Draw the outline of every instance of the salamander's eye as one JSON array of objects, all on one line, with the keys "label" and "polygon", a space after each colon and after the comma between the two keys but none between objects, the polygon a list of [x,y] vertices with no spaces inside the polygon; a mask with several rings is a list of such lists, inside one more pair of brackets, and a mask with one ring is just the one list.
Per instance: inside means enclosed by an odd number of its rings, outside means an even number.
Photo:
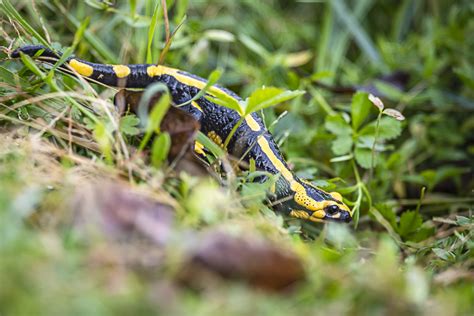
[{"label": "salamander's eye", "polygon": [[329,215],[333,215],[337,213],[340,210],[338,206],[336,205],[330,205],[328,206],[327,206],[325,210]]}]

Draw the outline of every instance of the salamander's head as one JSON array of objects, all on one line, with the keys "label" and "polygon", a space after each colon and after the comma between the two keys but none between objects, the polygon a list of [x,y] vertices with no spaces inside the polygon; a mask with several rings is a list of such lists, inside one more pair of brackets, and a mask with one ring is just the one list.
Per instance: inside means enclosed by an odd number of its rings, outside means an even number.
[{"label": "salamander's head", "polygon": [[306,181],[302,180],[295,180],[290,184],[293,194],[293,198],[285,203],[289,211],[289,215],[293,217],[305,219],[316,222],[330,221],[345,222],[350,222],[352,219],[351,209],[342,202],[342,196],[336,192],[326,192]]}]

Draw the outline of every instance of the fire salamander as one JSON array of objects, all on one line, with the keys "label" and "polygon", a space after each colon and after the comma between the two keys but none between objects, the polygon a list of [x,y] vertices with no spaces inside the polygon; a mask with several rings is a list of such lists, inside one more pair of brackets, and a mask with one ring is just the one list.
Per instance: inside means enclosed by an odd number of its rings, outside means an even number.
[{"label": "fire salamander", "polygon": [[[294,217],[319,222],[329,220],[343,222],[349,222],[353,218],[350,210],[342,201],[342,196],[336,192],[326,192],[306,181],[298,178],[289,168],[278,148],[272,136],[265,127],[260,117],[254,113],[245,117],[243,122],[238,128],[229,143],[227,149],[230,154],[236,157],[242,157],[243,161],[248,162],[253,159],[258,170],[280,175],[275,185],[271,199],[277,210]],[[180,70],[159,65],[147,64],[117,65],[96,64],[73,57],[69,57],[59,68],[71,72],[71,70],[89,80],[111,86],[127,88],[144,88],[155,82],[165,83],[169,90],[174,104],[181,104],[187,102],[199,93],[206,86],[206,80]],[[208,98],[202,97],[181,107],[196,118],[201,124],[201,131],[220,146],[241,117],[237,112],[212,102]],[[61,55],[41,46],[25,46],[16,50],[11,54],[11,58],[18,58],[21,53],[34,57],[38,57],[41,61],[52,64],[58,61]],[[222,87],[215,85],[206,90],[207,95],[212,97],[216,89],[234,99],[241,100],[238,95]],[[197,142],[194,149],[198,153],[202,153],[202,145]]]}]

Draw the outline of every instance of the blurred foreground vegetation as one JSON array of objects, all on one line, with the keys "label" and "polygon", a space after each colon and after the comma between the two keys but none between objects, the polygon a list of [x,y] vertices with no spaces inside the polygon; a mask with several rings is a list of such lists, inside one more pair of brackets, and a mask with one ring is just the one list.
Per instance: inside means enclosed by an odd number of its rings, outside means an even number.
[{"label": "blurred foreground vegetation", "polygon": [[[474,311],[473,198],[474,124],[474,5],[469,1],[341,1],[166,1],[172,45],[166,51],[167,25],[160,1],[4,1],[0,1],[1,41],[0,98],[0,315],[128,315],[133,314],[232,315],[394,314],[472,315]],[[116,89],[89,84],[28,59],[11,61],[7,54],[20,45],[44,43],[87,60],[103,63],[154,63],[164,57],[164,63],[207,78],[216,68],[224,71],[218,82],[245,97],[263,86],[306,91],[305,95],[261,112],[294,171],[329,191],[339,191],[358,216],[351,225],[315,224],[280,217],[264,203],[268,184],[252,184],[253,173],[190,172],[165,162],[168,135],[159,130],[148,151],[136,151],[146,130],[135,115],[120,117],[112,104]],[[369,101],[369,93],[380,98],[385,109]]]}]

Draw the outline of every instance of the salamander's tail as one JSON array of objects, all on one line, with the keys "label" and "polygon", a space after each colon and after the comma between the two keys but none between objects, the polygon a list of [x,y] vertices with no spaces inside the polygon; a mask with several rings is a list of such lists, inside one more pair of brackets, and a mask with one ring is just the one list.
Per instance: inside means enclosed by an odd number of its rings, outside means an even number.
[{"label": "salamander's tail", "polygon": [[20,56],[20,52],[24,54],[28,55],[32,57],[36,55],[39,51],[42,51],[40,55],[42,57],[47,57],[55,59],[59,59],[62,54],[60,53],[56,53],[49,49],[43,46],[39,45],[27,45],[29,46],[24,46],[19,48],[12,52],[11,57],[14,58],[19,58]]},{"label": "salamander's tail", "polygon": [[[72,57],[70,57],[59,67],[70,73],[74,71],[89,81],[102,83],[106,85],[130,88],[144,88],[153,82],[157,80],[157,76],[159,75],[158,66],[142,64],[128,65],[109,65],[93,63]],[[46,47],[39,45],[29,45],[18,48],[10,54],[12,58],[20,58],[20,52],[32,57],[36,56],[41,60],[47,63],[53,64],[58,61],[62,54],[54,52]]]}]

